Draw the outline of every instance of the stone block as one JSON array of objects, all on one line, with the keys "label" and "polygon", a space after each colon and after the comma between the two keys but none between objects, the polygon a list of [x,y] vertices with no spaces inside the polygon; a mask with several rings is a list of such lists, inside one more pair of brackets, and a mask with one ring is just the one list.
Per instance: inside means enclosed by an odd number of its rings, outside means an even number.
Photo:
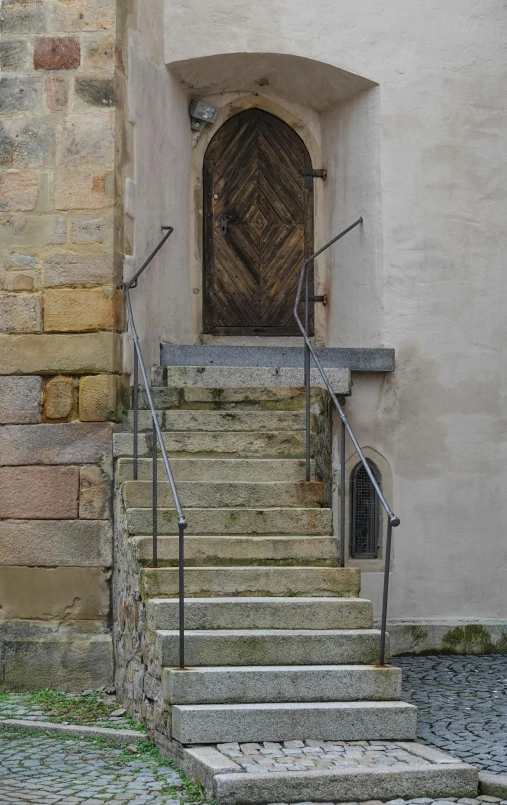
[{"label": "stone block", "polygon": [[114,160],[114,120],[112,114],[98,114],[95,112],[91,113],[69,115],[64,122],[61,133],[59,157],[58,161],[59,165],[71,167],[80,167],[88,165],[101,165],[110,166]]},{"label": "stone block", "polygon": [[[0,240],[5,249],[20,246],[25,250],[29,247],[37,247],[66,242],[66,216],[54,214],[42,215],[38,212],[27,215],[20,214],[4,213],[0,218]],[[19,269],[26,269],[26,265],[19,265]]]},{"label": "stone block", "polygon": [[39,376],[25,377],[14,377],[0,377],[0,424],[38,423],[40,418],[43,379]]},{"label": "stone block", "polygon": [[35,116],[28,119],[16,117],[9,119],[5,119],[2,133],[3,141],[2,154],[7,155],[8,167],[17,168],[28,168],[54,165],[55,155],[55,122],[51,116]]},{"label": "stone block", "polygon": [[15,274],[12,276],[6,276],[4,286],[5,290],[17,292],[30,291],[34,289],[35,285],[34,277],[29,275],[19,274]]},{"label": "stone block", "polygon": [[40,298],[39,294],[18,293],[0,293],[0,332],[27,333],[40,332],[42,329],[42,318]]},{"label": "stone block", "polygon": [[75,80],[75,91],[78,97],[88,105],[97,106],[103,108],[115,106],[115,83],[113,78],[100,78],[92,76],[86,76],[78,75]]},{"label": "stone block", "polygon": [[30,55],[28,41],[25,39],[15,38],[17,39],[5,39],[0,42],[0,68],[5,71],[9,71],[20,72],[25,71],[28,67],[30,59]]},{"label": "stone block", "polygon": [[58,373],[85,374],[117,371],[120,365],[120,341],[117,333],[109,332],[73,334],[48,334],[0,335],[0,375],[21,374],[53,374]]},{"label": "stone block", "polygon": [[45,37],[36,37],[34,45],[34,68],[46,70],[63,70],[74,69],[78,67],[80,63],[80,45],[79,40],[75,37],[68,36],[64,37],[49,36]]},{"label": "stone block", "polygon": [[48,255],[44,264],[44,286],[48,288],[62,286],[78,285],[82,286],[93,285],[108,285],[114,280],[114,271],[112,255],[65,254],[59,253],[58,254]]},{"label": "stone block", "polygon": [[98,243],[110,246],[113,241],[113,221],[111,215],[77,215],[72,218],[72,225],[71,236],[72,242],[77,244]]},{"label": "stone block", "polygon": [[115,321],[114,288],[80,289],[50,289],[45,292],[44,299],[44,329],[48,332],[94,332],[115,329]]},{"label": "stone block", "polygon": [[46,100],[49,109],[53,111],[60,111],[66,108],[68,102],[69,88],[69,80],[67,76],[63,75],[48,75],[46,78]]},{"label": "stone block", "polygon": [[2,34],[37,34],[42,33],[46,30],[47,24],[47,15],[48,5],[41,0],[36,0],[33,2],[22,0],[4,0],[1,10],[2,16]]},{"label": "stone block", "polygon": [[39,190],[39,179],[37,174],[32,172],[23,172],[13,171],[0,174],[0,210],[24,211],[33,210],[37,202]]},{"label": "stone block", "polygon": [[79,467],[46,466],[42,467],[26,466],[24,467],[0,467],[0,518],[27,519],[72,519],[78,516]]},{"label": "stone block", "polygon": [[[55,209],[98,209],[113,206],[114,200],[114,181],[112,173],[73,173],[69,171],[56,175],[55,186]],[[2,209],[0,195],[0,210]]]},{"label": "stone block", "polygon": [[81,467],[80,474],[79,516],[81,519],[96,520],[107,520],[110,514],[111,486],[111,480],[107,474],[98,466]]},{"label": "stone block", "polygon": [[3,114],[13,113],[23,111],[32,111],[38,108],[41,102],[41,82],[39,77],[23,75],[7,75],[0,77],[0,108]]},{"label": "stone block", "polygon": [[6,425],[0,429],[0,466],[15,466],[49,464],[62,465],[99,464],[111,455],[111,425],[107,423],[60,423],[62,424]]},{"label": "stone block", "polygon": [[58,30],[69,32],[108,30],[114,28],[115,20],[115,4],[109,0],[105,0],[98,5],[91,0],[70,0],[66,2],[55,2],[55,24]]},{"label": "stone block", "polygon": [[101,568],[89,567],[66,567],[52,568],[9,566],[1,566],[0,571],[0,602],[3,618],[8,619],[22,618],[46,620],[58,619],[75,620],[96,620],[106,618],[109,612],[109,573]]},{"label": "stone block", "polygon": [[0,555],[0,565],[16,566],[75,567],[109,567],[112,563],[112,526],[106,521],[74,520],[0,520],[0,543],[2,547]]},{"label": "stone block", "polygon": [[39,264],[37,256],[34,254],[27,254],[19,252],[12,252],[5,258],[4,269],[11,271],[19,271],[34,270],[38,268]]},{"label": "stone block", "polygon": [[83,67],[102,68],[114,68],[114,59],[115,43],[114,36],[110,35],[84,35]]},{"label": "stone block", "polygon": [[81,378],[79,390],[79,412],[81,421],[105,421],[115,418],[116,407],[117,378],[113,375],[103,375],[88,376]]},{"label": "stone block", "polygon": [[73,377],[63,376],[57,376],[49,379],[46,383],[44,391],[43,408],[44,416],[46,420],[59,421],[77,419],[77,382]]}]

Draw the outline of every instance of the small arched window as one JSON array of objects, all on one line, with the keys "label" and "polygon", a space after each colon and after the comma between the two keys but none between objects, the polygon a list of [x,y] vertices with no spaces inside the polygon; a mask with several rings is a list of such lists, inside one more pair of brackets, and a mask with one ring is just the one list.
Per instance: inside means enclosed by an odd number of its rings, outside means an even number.
[{"label": "small arched window", "polygon": [[[380,513],[379,502],[372,483],[362,463],[358,463],[352,471],[350,478],[350,493],[351,507],[350,530],[350,554],[352,558],[375,558],[379,557],[380,537]],[[369,465],[381,489],[382,485],[380,472],[374,463],[368,460]]]}]

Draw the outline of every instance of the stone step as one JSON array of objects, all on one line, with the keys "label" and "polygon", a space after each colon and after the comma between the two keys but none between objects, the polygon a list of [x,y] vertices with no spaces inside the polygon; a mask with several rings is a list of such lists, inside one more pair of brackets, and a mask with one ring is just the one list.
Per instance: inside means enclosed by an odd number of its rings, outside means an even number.
[{"label": "stone step", "polygon": [[[170,457],[185,457],[185,453],[201,457],[222,457],[253,458],[303,458],[305,453],[305,431],[263,432],[205,432],[172,432],[163,434],[164,444]],[[133,434],[124,432],[113,434],[113,449],[115,457],[133,455]],[[141,433],[138,438],[138,456],[151,456],[151,434]]]},{"label": "stone step", "polygon": [[163,668],[163,697],[171,704],[210,704],[299,702],[356,701],[393,701],[401,699],[401,669],[390,666],[382,667],[367,665],[317,665],[311,666],[222,667],[194,668],[184,670]]},{"label": "stone step", "polygon": [[[223,597],[219,598],[185,598],[185,623],[187,629],[293,629],[371,629],[373,624],[371,602],[366,599],[329,597],[317,598],[307,597],[289,598],[271,597],[267,598],[253,597]],[[147,603],[147,617],[150,630],[162,629],[169,630],[178,628],[178,600],[164,598],[152,598]]]},{"label": "stone step", "polygon": [[[306,465],[303,459],[271,459],[253,458],[247,459],[225,458],[171,458],[171,466],[176,482],[214,482],[218,479],[222,482],[296,482],[305,480]],[[133,479],[133,460],[129,458],[119,458],[116,463],[115,474],[117,483]],[[152,458],[139,458],[138,463],[138,479],[143,481],[152,479]],[[166,477],[163,460],[157,459],[158,477],[162,482]],[[315,461],[311,461],[311,478],[315,477]]]},{"label": "stone step", "polygon": [[[183,507],[199,508],[224,508],[229,507],[264,508],[296,507],[300,508],[313,507],[321,507],[324,501],[324,485],[320,482],[234,482],[221,480],[217,482],[178,482],[178,493]],[[153,490],[151,481],[124,481],[123,488],[123,501],[126,508],[151,507]],[[157,486],[158,507],[174,507],[174,500],[169,482],[162,481],[166,476],[165,469],[161,479]]]},{"label": "stone step", "polygon": [[[186,366],[152,367],[152,383],[156,386],[165,386],[177,388],[192,386],[196,387],[223,389],[227,388],[276,387],[304,387],[304,375],[303,362],[301,368],[279,367],[263,367],[255,366],[251,367],[225,366]],[[327,368],[326,373],[334,392],[341,395],[349,395],[351,390],[351,374],[349,369],[335,368]],[[311,386],[317,388],[325,388],[324,383],[320,374],[316,368],[312,368],[310,375]]]},{"label": "stone step", "polygon": [[[188,524],[186,534],[191,535],[298,535],[332,535],[332,509],[316,508],[271,508],[267,509],[255,508],[192,508],[186,507],[185,514]],[[126,511],[128,533],[136,535],[149,535],[152,531],[152,508],[131,508]],[[162,535],[178,534],[178,520],[175,508],[158,508],[158,532]]]},{"label": "stone step", "polygon": [[[373,621],[371,601],[358,598],[341,598],[328,596],[322,598],[310,597],[288,598],[273,597],[269,598],[252,597],[248,598],[232,597],[185,599],[185,625],[188,630],[220,629],[335,629],[371,629]],[[147,601],[147,615],[148,627],[153,631],[159,629],[172,630],[178,628],[178,601],[170,599],[154,599]]]},{"label": "stone step", "polygon": [[[376,664],[379,659],[380,631],[375,629],[343,630],[284,630],[276,629],[268,630],[242,629],[238,630],[190,630],[185,635],[185,661],[187,666],[244,666],[299,665]],[[157,649],[162,666],[179,666],[179,632],[175,630],[157,630],[156,637]]]},{"label": "stone step", "polygon": [[[343,597],[358,597],[360,589],[360,571],[356,568],[286,567],[209,567],[205,568],[185,568],[185,595],[191,598],[214,598],[218,596],[275,597],[295,596],[314,597],[330,596]],[[143,568],[141,572],[142,593],[145,598],[156,597],[176,597],[178,593],[178,568]]]},{"label": "stone step", "polygon": [[[334,566],[339,565],[339,545],[335,537],[303,536],[296,537],[288,536],[261,537],[229,536],[191,536],[185,536],[185,566],[239,566],[243,565]],[[158,562],[160,567],[178,566],[178,536],[163,536],[158,538]],[[132,538],[138,561],[142,564],[152,563],[152,536],[136,536]]]},{"label": "stone step", "polygon": [[[229,410],[223,411],[209,410],[164,410],[158,412],[158,420],[162,429],[168,432],[249,432],[253,431],[262,432],[277,432],[304,430],[305,426],[305,411],[257,411]],[[138,425],[140,431],[152,430],[152,416],[150,410],[141,410],[138,414]],[[129,411],[126,418],[126,424],[129,429],[133,429],[133,411]],[[315,427],[315,415],[311,416],[311,426]]]},{"label": "stone step", "polygon": [[241,704],[177,705],[172,706],[172,737],[183,744],[201,744],[235,742],[279,741],[307,739],[328,740],[391,740],[410,741],[416,738],[416,707],[400,702],[364,702],[265,703]]},{"label": "stone step", "polygon": [[[151,391],[154,404],[156,409],[220,410],[303,410],[306,404],[304,387],[253,387],[205,388],[196,386],[178,387],[152,386]],[[138,405],[139,409],[145,409],[149,408],[148,400],[143,386],[139,386]],[[324,390],[312,388],[311,393],[311,404],[322,403]]]},{"label": "stone step", "polygon": [[[277,802],[311,802],[315,803],[411,800],[429,802],[436,799],[442,801],[460,798],[477,798],[478,771],[473,767],[436,749],[412,742],[383,742],[381,746],[369,744],[364,755],[356,760],[339,756],[334,768],[318,768],[306,771],[259,771],[257,764],[245,769],[238,764],[238,753],[231,752],[232,759],[214,749],[210,751],[205,746],[183,751],[192,759],[188,769],[198,768],[200,778],[208,781],[209,791],[219,805],[266,805]],[[344,744],[345,751],[351,750],[354,745]],[[297,761],[305,758],[303,754],[292,759]],[[366,751],[371,747],[376,753]]]}]

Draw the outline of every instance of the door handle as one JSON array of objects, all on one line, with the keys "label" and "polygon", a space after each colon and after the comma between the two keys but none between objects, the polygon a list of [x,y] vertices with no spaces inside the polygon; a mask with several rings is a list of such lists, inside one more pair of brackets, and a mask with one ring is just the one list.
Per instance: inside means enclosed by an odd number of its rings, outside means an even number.
[{"label": "door handle", "polygon": [[219,222],[221,233],[225,236],[228,230],[229,224],[238,220],[237,218],[230,216],[225,215],[221,215]]}]

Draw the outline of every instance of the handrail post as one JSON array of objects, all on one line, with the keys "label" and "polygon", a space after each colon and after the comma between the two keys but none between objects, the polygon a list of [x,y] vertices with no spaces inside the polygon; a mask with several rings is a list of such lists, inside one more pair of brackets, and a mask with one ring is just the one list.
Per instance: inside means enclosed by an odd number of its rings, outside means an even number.
[{"label": "handrail post", "polygon": [[138,381],[138,368],[139,366],[137,350],[138,349],[134,348],[133,386],[133,466],[133,480],[138,480]]},{"label": "handrail post", "polygon": [[157,468],[158,438],[155,425],[154,416],[152,427],[152,504],[153,508],[152,515],[153,528],[152,535],[152,543],[153,565],[155,569],[158,565],[158,477]]},{"label": "handrail post", "polygon": [[186,526],[186,522],[179,520],[179,557],[178,561],[179,577],[179,666],[181,670],[185,668],[185,610],[184,575],[184,534]]},{"label": "handrail post", "polygon": [[345,534],[346,506],[346,430],[344,421],[340,420],[340,563],[343,568],[345,565],[345,557],[346,553],[345,544],[346,539]]},{"label": "handrail post", "polygon": [[393,525],[391,519],[388,515],[387,532],[385,550],[384,586],[383,591],[383,597],[381,623],[380,652],[380,666],[385,665],[386,631],[387,625],[387,617],[388,597],[390,573],[390,558],[391,552],[392,530]]},{"label": "handrail post", "polygon": [[[305,393],[305,426],[306,430],[305,434],[306,454],[306,481],[309,482],[311,473],[311,445],[310,426],[311,384],[310,380],[311,358],[309,349],[305,341],[304,356],[304,371]],[[305,308],[304,312],[305,322],[305,330],[308,335],[309,327],[309,276],[308,265],[305,260]]]}]

